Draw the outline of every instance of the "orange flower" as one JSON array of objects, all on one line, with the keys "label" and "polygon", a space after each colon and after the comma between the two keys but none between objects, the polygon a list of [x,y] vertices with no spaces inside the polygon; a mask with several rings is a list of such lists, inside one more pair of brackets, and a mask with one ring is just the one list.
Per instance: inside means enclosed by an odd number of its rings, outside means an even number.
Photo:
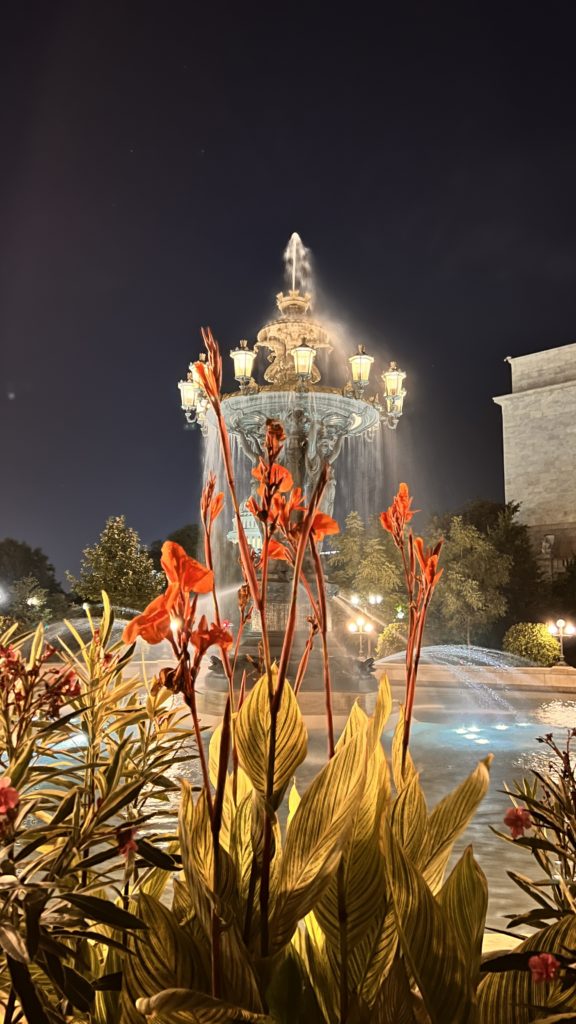
[{"label": "orange flower", "polygon": [[270,467],[261,459],[257,467],[252,470],[252,475],[260,481],[258,489],[258,495],[262,498],[264,497],[267,485],[275,489],[275,493],[281,493],[289,491],[293,485],[293,479],[290,471],[280,464],[275,463]]},{"label": "orange flower", "polygon": [[201,515],[203,523],[206,527],[210,527],[222,510],[224,502],[224,496],[223,491],[215,494],[216,478],[214,473],[210,472],[206,483],[203,489],[201,497]]},{"label": "orange flower", "polygon": [[313,519],[311,531],[316,542],[323,540],[325,536],[335,534],[340,531],[339,524],[327,514],[320,512],[316,512]]},{"label": "orange flower", "polygon": [[270,559],[291,561],[289,550],[284,544],[272,537],[269,542],[268,552]]},{"label": "orange flower", "polygon": [[214,497],[211,502],[210,509],[210,521],[214,522],[222,510],[224,503],[224,493],[219,491]]},{"label": "orange flower", "polygon": [[179,544],[167,540],[162,546],[161,557],[161,565],[170,583],[178,583],[180,589],[185,593],[192,591],[196,593],[208,593],[213,589],[214,581],[213,572],[206,567],[189,556]]},{"label": "orange flower", "polygon": [[198,361],[194,364],[194,368],[209,399],[213,402],[218,402],[220,394],[222,379],[222,361],[218,345],[211,332],[210,328],[202,328],[201,332],[208,356],[208,362]]},{"label": "orange flower", "polygon": [[437,584],[443,572],[443,569],[438,569],[438,564],[439,556],[442,545],[442,540],[432,549],[425,549],[422,537],[414,537],[414,551],[422,572],[422,575],[429,587],[433,589]]},{"label": "orange flower", "polygon": [[179,587],[177,582],[173,582],[168,587],[165,593],[153,600],[142,613],[125,626],[123,633],[123,641],[131,645],[139,636],[149,644],[155,644],[169,636],[173,607],[179,596]]},{"label": "orange flower", "polygon": [[380,520],[384,529],[391,533],[397,545],[402,541],[406,524],[412,519],[416,511],[411,509],[412,499],[409,494],[409,490],[406,483],[400,483],[397,493],[393,500],[393,502],[386,512],[381,513]]},{"label": "orange flower", "polygon": [[203,615],[198,624],[198,628],[191,635],[191,642],[200,654],[204,654],[207,649],[213,645],[217,645],[223,650],[228,650],[232,645],[233,641],[233,637],[229,629],[230,622],[222,622],[220,626],[214,622],[209,626],[205,615]]}]

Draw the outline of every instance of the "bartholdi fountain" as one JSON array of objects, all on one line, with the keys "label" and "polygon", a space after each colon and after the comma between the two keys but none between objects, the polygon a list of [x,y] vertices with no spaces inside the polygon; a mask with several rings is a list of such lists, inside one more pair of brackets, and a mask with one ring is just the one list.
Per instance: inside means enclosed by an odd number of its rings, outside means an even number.
[{"label": "bartholdi fountain", "polygon": [[[332,515],[338,482],[337,460],[346,441],[377,434],[384,426],[394,431],[403,412],[405,374],[393,361],[381,375],[382,394],[370,393],[370,377],[374,358],[360,345],[348,359],[336,352],[328,326],[313,316],[313,299],[310,285],[308,253],[297,234],[293,234],[285,251],[288,290],[277,295],[278,316],[260,329],[253,347],[244,339],[230,352],[239,389],[223,398],[224,418],[233,443],[240,496],[248,499],[251,485],[249,472],[262,455],[267,419],[281,420],[286,434],[282,460],[307,498],[313,491],[323,464],[328,463],[332,472],[320,507]],[[182,406],[188,426],[199,426],[206,439],[206,449],[215,452],[216,431],[207,399],[192,364],[187,380],[179,382]],[[269,587],[270,632],[283,633],[289,592],[285,564],[272,563]],[[331,379],[335,367],[329,356],[349,367],[348,381],[340,388],[323,382],[318,362],[324,358],[327,379]],[[258,523],[244,506],[242,512],[246,533],[255,550],[261,545]],[[261,384],[252,377],[260,352],[266,353],[266,363]],[[366,466],[356,461],[356,472],[378,472],[379,466]],[[236,541],[236,532],[231,515],[227,540]],[[305,626],[307,610],[302,600],[300,624]],[[354,481],[349,481],[351,495],[354,491]],[[258,631],[256,619],[251,626]]]}]

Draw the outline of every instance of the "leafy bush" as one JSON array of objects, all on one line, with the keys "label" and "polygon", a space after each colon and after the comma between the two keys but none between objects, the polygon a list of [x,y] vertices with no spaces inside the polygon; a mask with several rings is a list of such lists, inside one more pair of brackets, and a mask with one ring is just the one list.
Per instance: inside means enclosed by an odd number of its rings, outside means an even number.
[{"label": "leafy bush", "polygon": [[[0,637],[0,950],[0,993],[6,993],[4,1022],[17,1021],[18,1003],[29,1023],[50,1024],[66,1020],[105,1021],[119,997],[108,977],[118,969],[128,933],[144,925],[129,909],[133,895],[146,892],[159,896],[171,872],[180,865],[169,820],[175,814],[173,766],[191,759],[190,732],[167,690],[157,692],[137,676],[125,677],[134,648],[107,645],[113,620],[105,594],[105,612],[86,645],[76,633],[77,647],[55,661],[55,649],[45,644],[40,626],[26,655],[22,643],[14,640],[15,626]],[[160,809],[165,823],[159,831],[153,819]]]},{"label": "leafy bush", "polygon": [[406,636],[399,624],[394,621],[385,626],[378,636],[375,653],[378,658],[384,658],[399,652],[406,648]]},{"label": "leafy bush", "polygon": [[560,645],[558,639],[550,634],[546,626],[542,623],[519,623],[510,627],[503,638],[503,649],[507,652],[525,658],[543,666],[552,666],[560,659]]},{"label": "leafy bush", "polygon": [[[565,747],[558,746],[552,734],[539,738],[549,757],[547,770],[533,770],[530,777],[515,784],[511,805],[504,818],[510,834],[500,834],[505,840],[523,848],[532,855],[544,877],[533,879],[509,870],[508,875],[533,901],[535,907],[523,913],[511,916],[509,926],[515,928],[524,925],[538,930],[510,954],[488,959],[482,969],[489,975],[480,986],[481,1006],[494,1015],[486,1020],[504,1019],[512,1024],[545,1019],[559,1022],[576,1020],[576,777],[573,744],[576,737],[576,728],[567,733]],[[554,1016],[541,1015],[545,1008],[554,1011]],[[508,1001],[505,1019],[499,1016],[506,1008],[503,998]],[[551,983],[543,987],[541,983],[543,979]],[[528,1006],[534,1009],[527,1015]]]}]

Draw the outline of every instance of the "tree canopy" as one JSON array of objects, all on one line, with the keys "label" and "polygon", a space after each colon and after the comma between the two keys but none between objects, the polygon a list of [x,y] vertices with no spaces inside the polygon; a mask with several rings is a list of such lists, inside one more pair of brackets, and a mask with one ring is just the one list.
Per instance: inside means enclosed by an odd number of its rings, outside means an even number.
[{"label": "tree canopy", "polygon": [[162,590],[165,582],[163,574],[156,571],[151,557],[141,543],[138,533],[126,524],[125,516],[113,516],[108,519],[97,543],[84,549],[79,579],[67,572],[67,577],[75,592],[84,600],[97,602],[101,601],[101,591],[106,590],[113,605],[140,610]]},{"label": "tree canopy", "polygon": [[444,569],[443,579],[435,594],[431,607],[430,619],[435,640],[469,643],[483,638],[483,633],[491,624],[504,616],[507,608],[505,589],[510,577],[512,558],[500,552],[489,538],[459,515],[450,517],[447,530],[436,530],[438,535],[445,535],[440,562]]},{"label": "tree canopy", "polygon": [[32,577],[39,587],[43,588],[50,593],[62,593],[62,588],[55,575],[55,569],[44,552],[39,547],[33,548],[25,542],[7,537],[0,541],[0,586],[9,588],[18,580],[28,577]]},{"label": "tree canopy", "polygon": [[[166,539],[178,543],[190,557],[198,558],[198,548],[200,536],[199,527],[197,523],[189,523],[177,529],[168,535]],[[149,554],[157,571],[161,571],[161,551],[163,540],[154,540],[149,547]]]}]

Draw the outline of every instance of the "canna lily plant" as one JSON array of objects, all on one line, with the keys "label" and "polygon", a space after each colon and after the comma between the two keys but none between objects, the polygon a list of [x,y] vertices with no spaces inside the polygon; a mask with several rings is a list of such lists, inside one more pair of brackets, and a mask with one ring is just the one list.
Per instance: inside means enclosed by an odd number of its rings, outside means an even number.
[{"label": "canna lily plant", "polygon": [[[319,509],[329,470],[326,466],[312,495],[303,496],[282,461],[284,429],[276,420],[268,423],[264,456],[254,471],[258,488],[249,505],[262,530],[262,548],[258,558],[251,553],[242,524],[220,394],[222,373],[219,349],[210,331],[203,332],[208,359],[195,364],[219,431],[226,482],[235,514],[244,583],[240,591],[240,624],[235,640],[221,617],[213,575],[200,577],[213,599],[213,623],[196,619],[196,598],[186,592],[192,567],[184,560],[169,574],[167,592],[126,628],[127,642],[163,619],[158,638],[171,641],[177,665],[160,672],[158,683],[182,695],[191,712],[201,754],[203,786],[196,798],[188,781],[182,781],[179,834],[183,870],[174,882],[171,906],[139,893],[131,908],[149,927],[134,934],[124,969],[119,1020],[126,1024],[143,1024],[147,1016],[159,1021],[386,1022],[471,1022],[480,1020],[477,993],[487,896],[486,880],[468,848],[445,877],[453,848],[488,788],[490,757],[480,762],[465,780],[430,812],[408,747],[419,657],[428,606],[440,576],[440,544],[431,552],[406,527],[413,515],[408,488],[403,484],[381,523],[391,533],[403,559],[410,612],[406,702],[395,729],[389,760],[380,740],[393,706],[387,680],[381,679],[372,716],[355,703],[341,736],[335,734],[328,643],[325,581],[319,547],[324,536],[338,532],[338,524]],[[307,754],[307,729],[297,699],[315,642],[323,653],[327,748],[326,764],[302,793],[293,780]],[[224,712],[204,755],[195,695],[196,682],[208,646],[218,646],[229,685]],[[285,636],[278,661],[272,659],[266,612],[269,567],[275,558],[291,566],[292,586]],[[262,675],[250,690],[235,671],[242,628],[255,611],[262,631]],[[213,567],[212,525],[223,504],[212,476],[202,496],[206,567]],[[293,680],[287,678],[301,593],[309,606],[309,635]]]}]

